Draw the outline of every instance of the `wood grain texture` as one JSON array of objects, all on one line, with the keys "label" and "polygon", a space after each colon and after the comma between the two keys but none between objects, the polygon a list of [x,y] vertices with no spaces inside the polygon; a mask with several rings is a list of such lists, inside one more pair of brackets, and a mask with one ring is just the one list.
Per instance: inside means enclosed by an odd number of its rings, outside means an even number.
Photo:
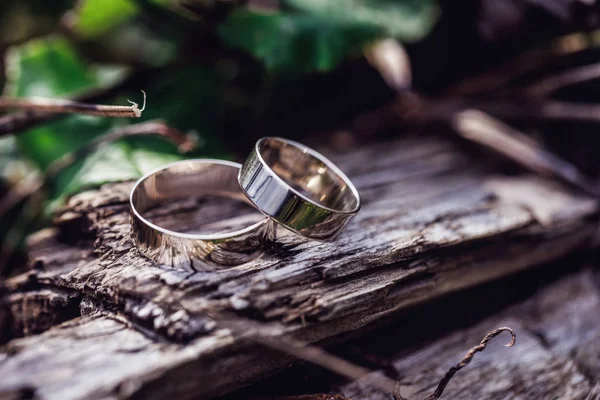
[{"label": "wood grain texture", "polygon": [[[564,188],[532,176],[500,177],[469,157],[449,141],[433,137],[420,137],[370,145],[347,154],[326,153],[352,178],[363,198],[363,210],[334,244],[310,242],[283,234],[271,251],[255,262],[225,271],[211,272],[187,271],[158,266],[141,257],[129,239],[127,199],[132,183],[111,184],[73,197],[66,208],[57,214],[54,228],[40,232],[30,239],[31,270],[2,284],[2,300],[10,328],[18,335],[36,333],[40,334],[10,341],[0,352],[0,393],[31,389],[41,398],[121,398],[208,397],[234,389],[289,363],[289,359],[241,340],[238,333],[219,325],[225,319],[247,324],[257,334],[276,337],[286,335],[309,342],[321,341],[369,324],[395,311],[555,259],[586,245],[597,229],[597,202],[574,194]],[[206,216],[203,211],[182,202],[155,216],[185,230],[194,228],[191,223]],[[237,215],[223,223],[235,224],[245,217]]]}]

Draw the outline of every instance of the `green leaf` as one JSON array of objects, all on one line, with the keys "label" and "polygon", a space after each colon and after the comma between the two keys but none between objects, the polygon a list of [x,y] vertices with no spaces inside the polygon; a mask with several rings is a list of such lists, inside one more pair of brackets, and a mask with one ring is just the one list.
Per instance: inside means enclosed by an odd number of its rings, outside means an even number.
[{"label": "green leaf", "polygon": [[82,36],[89,39],[98,37],[110,32],[115,28],[130,20],[139,14],[142,9],[143,2],[166,6],[170,4],[171,0],[81,0],[71,16],[71,24],[73,29]]},{"label": "green leaf", "polygon": [[51,37],[47,39],[31,41],[24,45],[12,48],[8,54],[8,80],[7,91],[9,95],[17,97],[34,96],[59,96],[70,95],[93,87],[98,84],[98,80],[93,71],[87,69],[85,65],[79,58],[67,41],[58,37]]},{"label": "green leaf", "polygon": [[85,159],[78,162],[61,173],[54,183],[54,190],[46,209],[46,214],[51,214],[58,206],[62,205],[67,197],[88,188],[96,187],[106,183],[124,181],[137,179],[145,173],[167,163],[182,159],[181,155],[156,152],[144,149],[124,141],[119,141],[103,147]]},{"label": "green leaf", "polygon": [[139,8],[134,0],[83,0],[80,4],[76,11],[75,19],[73,29],[84,37],[93,37],[98,36],[110,31],[117,26],[126,21],[138,13]]},{"label": "green leaf", "polygon": [[52,162],[65,154],[82,146],[90,140],[112,128],[115,124],[114,120],[104,118],[96,117],[73,115],[40,126],[29,130],[19,135],[17,141],[22,154],[29,158],[44,171]]},{"label": "green leaf", "polygon": [[413,41],[420,40],[428,34],[437,18],[438,11],[434,0],[354,0],[350,1],[328,0],[284,0],[284,4],[300,11],[325,18],[332,23],[335,23],[375,27],[381,30],[383,35],[393,37],[405,41]]},{"label": "green leaf", "polygon": [[377,27],[350,23],[342,23],[311,15],[276,13],[262,13],[245,10],[238,10],[230,15],[226,22],[219,27],[219,33],[223,40],[231,46],[247,51],[263,62],[267,69],[276,73],[307,73],[315,71],[323,72],[333,69],[348,55],[359,53],[364,44],[373,41],[381,35],[381,31]]}]

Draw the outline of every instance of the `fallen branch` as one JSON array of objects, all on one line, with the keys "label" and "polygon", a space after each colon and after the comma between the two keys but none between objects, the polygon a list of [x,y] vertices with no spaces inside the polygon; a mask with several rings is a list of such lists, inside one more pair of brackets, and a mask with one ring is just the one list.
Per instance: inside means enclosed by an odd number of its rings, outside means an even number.
[{"label": "fallen branch", "polygon": [[531,86],[525,90],[526,95],[530,97],[546,97],[552,94],[558,90],[568,86],[600,78],[600,63],[595,63],[593,64],[587,65],[567,70],[555,75],[550,76]]},{"label": "fallen branch", "polygon": [[574,166],[561,158],[544,150],[531,138],[496,119],[480,111],[474,110],[467,110],[456,114],[452,121],[452,125],[461,136],[498,153],[531,171],[547,176],[557,178],[595,197],[600,197],[600,188],[596,183],[592,182]]},{"label": "fallen branch", "polygon": [[503,332],[508,331],[511,335],[511,341],[505,346],[510,347],[514,346],[516,339],[516,334],[511,328],[505,327],[501,327],[487,334],[480,343],[479,345],[471,348],[459,363],[452,367],[448,371],[439,383],[434,393],[426,398],[425,400],[436,400],[440,398],[444,390],[449,382],[455,374],[457,372],[469,364],[472,360],[475,354],[484,350],[489,342],[494,338]]},{"label": "fallen branch", "polygon": [[[572,33],[555,39],[546,47],[531,50],[519,55],[501,66],[492,69],[474,77],[474,78],[464,80],[449,90],[449,94],[461,96],[470,96],[502,89],[511,82],[548,64],[558,58],[578,53],[587,50],[593,50],[598,46],[589,41],[585,34],[578,33]],[[597,32],[592,32],[588,35],[592,35]]]},{"label": "fallen branch", "polygon": [[50,113],[27,111],[14,113],[8,115],[0,116],[0,137],[19,132],[41,123],[52,120],[57,117],[58,114]]},{"label": "fallen branch", "polygon": [[560,101],[547,101],[540,106],[539,111],[538,118],[542,118],[552,120],[572,120],[592,122],[600,122],[600,105],[589,103],[576,103]]},{"label": "fallen branch", "polygon": [[[137,103],[127,100],[133,105],[129,106],[120,106],[89,104],[68,100],[44,98],[12,98],[0,97],[0,110],[5,109],[21,109],[51,114],[77,114],[97,116],[133,118],[139,118],[145,109],[146,103],[146,95],[143,90],[144,100],[141,110]],[[5,121],[0,121],[0,124],[5,123],[14,123],[9,116],[4,117]],[[17,114],[16,121],[24,114]]]}]

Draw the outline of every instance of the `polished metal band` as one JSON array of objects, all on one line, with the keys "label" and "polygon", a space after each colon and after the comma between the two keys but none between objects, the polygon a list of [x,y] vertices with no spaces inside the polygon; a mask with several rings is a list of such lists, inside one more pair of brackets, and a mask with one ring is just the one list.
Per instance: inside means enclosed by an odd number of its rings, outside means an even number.
[{"label": "polished metal band", "polygon": [[323,240],[333,240],[353,218],[360,208],[360,200],[358,192],[347,177],[330,161],[315,151],[296,142],[280,138],[269,137],[258,140],[254,149],[242,167],[239,174],[239,183],[249,200],[261,211],[289,229],[312,239]]},{"label": "polished metal band", "polygon": [[275,238],[275,224],[268,217],[243,229],[231,232],[205,235],[180,233],[158,226],[143,216],[149,210],[165,201],[213,196],[220,196],[247,201],[239,186],[237,178],[241,165],[236,163],[209,159],[198,159],[173,163],[148,173],[137,182],[132,190],[130,198],[132,237],[142,253],[158,263],[178,268],[198,270],[212,270],[242,264],[258,257]]}]

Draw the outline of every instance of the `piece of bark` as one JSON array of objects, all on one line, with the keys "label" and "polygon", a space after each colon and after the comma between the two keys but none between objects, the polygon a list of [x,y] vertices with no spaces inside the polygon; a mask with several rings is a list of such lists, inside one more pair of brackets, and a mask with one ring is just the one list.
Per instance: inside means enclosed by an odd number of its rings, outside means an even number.
[{"label": "piece of bark", "polygon": [[[63,322],[75,306],[85,315],[36,336],[10,341],[0,355],[0,393],[33,388],[42,398],[167,397],[207,397],[232,390],[287,364],[290,359],[238,339],[240,334],[218,326],[221,319],[234,319],[242,328],[246,320],[254,333],[266,336],[290,335],[305,342],[325,340],[372,323],[393,312],[459,290],[553,260],[586,245],[597,229],[597,201],[569,193],[565,188],[533,176],[505,178],[499,190],[496,177],[450,142],[434,137],[419,137],[372,145],[345,155],[331,154],[331,158],[355,181],[365,206],[336,243],[307,242],[285,234],[273,249],[255,262],[225,271],[186,271],[157,266],[140,256],[129,238],[127,202],[131,183],[114,184],[75,196],[56,218],[56,229],[41,232],[30,240],[34,270],[4,283],[4,303],[10,311],[11,328],[18,334],[43,331],[52,323]],[[158,223],[168,221],[183,230],[194,228],[190,223],[204,215],[183,202],[156,216]],[[555,195],[559,200],[537,204],[529,199]],[[48,322],[41,324],[37,316],[43,306]],[[519,198],[520,187],[528,187],[527,194]],[[94,239],[94,256],[90,257],[90,240]],[[58,295],[62,301],[47,300]]]}]

